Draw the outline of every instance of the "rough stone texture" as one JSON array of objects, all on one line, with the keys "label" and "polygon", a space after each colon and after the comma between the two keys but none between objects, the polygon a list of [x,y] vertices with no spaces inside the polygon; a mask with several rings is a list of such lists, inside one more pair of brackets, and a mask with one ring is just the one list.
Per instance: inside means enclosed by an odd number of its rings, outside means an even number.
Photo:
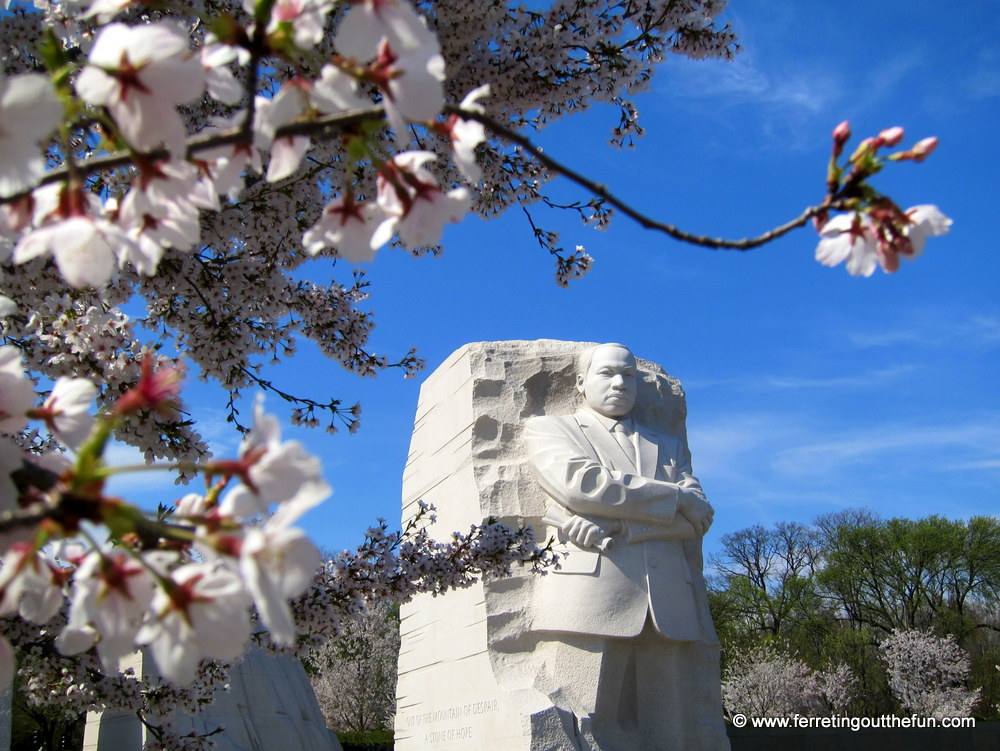
[{"label": "rough stone texture", "polygon": [[[224,731],[212,736],[218,751],[341,751],[341,745],[328,730],[311,686],[300,662],[287,656],[273,656],[253,649],[232,671],[229,692],[218,692],[212,705],[199,715],[176,717],[173,728],[182,735],[193,731],[200,734],[224,727]],[[83,751],[140,751],[148,733],[133,713],[88,713]],[[151,660],[143,660],[141,653],[136,653],[130,663],[122,665],[122,670],[131,667],[138,673],[155,669]]]},{"label": "rough stone texture", "polygon": [[[585,751],[588,747],[572,715],[554,706],[537,685],[547,656],[532,632],[530,605],[538,578],[527,574],[476,586],[441,597],[420,596],[402,608],[396,736],[396,751],[419,749],[492,749],[502,751]],[[440,539],[492,515],[511,525],[532,523],[542,540],[556,532],[542,523],[547,498],[533,477],[521,439],[523,421],[537,414],[572,414],[579,400],[574,386],[578,353],[592,343],[541,340],[474,343],[457,350],[423,383],[403,483],[403,525],[415,515],[419,499],[435,505],[438,519],[430,531]],[[643,424],[678,437],[686,447],[686,406],[681,385],[658,366],[638,359],[641,378],[634,417]]]}]

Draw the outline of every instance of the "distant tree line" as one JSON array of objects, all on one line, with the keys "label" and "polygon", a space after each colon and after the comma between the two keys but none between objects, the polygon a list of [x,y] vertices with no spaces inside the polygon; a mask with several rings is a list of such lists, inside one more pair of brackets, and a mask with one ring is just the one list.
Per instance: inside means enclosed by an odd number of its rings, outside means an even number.
[{"label": "distant tree line", "polygon": [[[733,679],[746,680],[747,671],[768,672],[760,666],[777,653],[795,661],[798,671],[814,671],[819,680],[847,667],[851,676],[850,703],[837,711],[857,716],[874,716],[903,710],[908,703],[898,667],[893,667],[892,656],[907,648],[945,655],[953,641],[967,654],[969,672],[950,673],[959,676],[952,687],[979,691],[972,711],[977,717],[996,718],[1000,701],[1000,523],[1000,518],[982,516],[959,522],[936,515],[917,520],[899,518],[883,519],[868,510],[850,510],[818,517],[811,525],[784,521],[768,528],[758,525],[723,536],[721,552],[709,557],[709,594],[713,617],[723,646],[723,672]],[[773,651],[752,657],[764,644]],[[905,633],[926,635],[924,639],[900,637]]]}]

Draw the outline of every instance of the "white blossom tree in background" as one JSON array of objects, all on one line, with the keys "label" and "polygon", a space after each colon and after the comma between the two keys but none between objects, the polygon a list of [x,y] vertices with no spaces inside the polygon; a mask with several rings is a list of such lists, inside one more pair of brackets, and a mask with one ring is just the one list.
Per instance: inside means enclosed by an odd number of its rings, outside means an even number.
[{"label": "white blossom tree in background", "polygon": [[[250,421],[237,410],[241,391],[260,388],[292,404],[292,423],[357,429],[358,407],[284,391],[260,375],[265,363],[289,357],[302,336],[351,371],[367,376],[392,367],[411,375],[422,363],[413,352],[396,362],[367,349],[373,318],[356,306],[369,294],[363,273],[326,284],[304,281],[301,271],[314,256],[360,262],[390,243],[417,253],[435,252],[445,223],[546,202],[545,182],[560,174],[590,190],[593,198],[568,208],[602,227],[616,210],[655,230],[698,245],[748,250],[813,221],[820,233],[816,259],[863,276],[920,254],[928,237],[946,232],[951,221],[929,204],[903,210],[869,182],[889,161],[922,161],[937,145],[932,137],[904,149],[902,129],[890,128],[847,151],[849,125],[836,127],[826,183],[819,201],[789,222],[757,237],[729,241],[694,235],[638,213],[609,191],[536,147],[525,133],[600,101],[620,113],[613,138],[621,146],[642,132],[630,96],[645,87],[667,53],[726,59],[737,51],[734,34],[717,23],[721,0],[562,0],[526,5],[462,0],[195,0],[38,0],[37,6],[12,5],[0,19],[4,67],[0,77],[0,529],[3,534],[0,613],[10,616],[0,640],[0,681],[10,676],[17,647],[21,675],[31,700],[74,710],[125,706],[146,716],[205,702],[260,623],[272,647],[307,649],[376,603],[467,585],[483,574],[502,575],[518,563],[544,564],[552,560],[525,529],[513,530],[492,520],[438,544],[417,525],[399,534],[374,526],[361,547],[325,565],[296,521],[329,493],[316,460],[298,442],[281,440],[278,419],[258,404]],[[227,390],[229,416],[246,434],[237,457],[211,457],[194,421],[179,408],[179,378],[190,367]],[[203,488],[154,516],[104,492],[112,474],[152,469],[203,479]],[[169,686],[151,685],[116,672],[119,659],[147,644]],[[555,235],[537,228],[537,241],[554,256],[560,284],[587,271],[585,250],[563,251]],[[104,458],[112,436],[144,450],[147,467],[113,467]],[[182,743],[163,726],[156,741],[165,748]]]},{"label": "white blossom tree in background", "polygon": [[952,634],[941,638],[927,631],[895,629],[879,646],[882,658],[887,667],[890,688],[903,710],[927,717],[969,717],[979,697],[979,689],[969,689],[966,684],[971,674],[969,656],[956,642]]},{"label": "white blossom tree in background", "polygon": [[788,717],[798,714],[810,716],[842,715],[856,692],[856,682],[849,668],[844,664],[835,665],[828,671],[814,671],[804,663],[780,649],[771,642],[765,642],[742,651],[730,659],[723,677],[722,688],[724,707],[728,719],[737,713],[750,717]]},{"label": "white blossom tree in background", "polygon": [[326,642],[307,655],[306,663],[310,670],[311,682],[328,727],[338,731],[362,732],[376,730],[391,730],[395,714],[397,666],[400,642],[398,609],[383,604],[374,606],[361,616],[346,623],[339,637]]}]

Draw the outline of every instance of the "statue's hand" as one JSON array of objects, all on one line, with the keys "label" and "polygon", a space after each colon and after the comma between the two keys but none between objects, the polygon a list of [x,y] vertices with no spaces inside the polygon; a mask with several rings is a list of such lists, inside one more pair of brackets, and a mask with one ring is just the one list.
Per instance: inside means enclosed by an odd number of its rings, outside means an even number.
[{"label": "statue's hand", "polygon": [[[616,530],[606,530],[600,526],[582,517],[573,515],[562,524],[561,528],[570,541],[583,548],[598,548],[605,551],[613,541],[609,536]],[[616,522],[615,527],[619,527]]]},{"label": "statue's hand", "polygon": [[681,488],[679,494],[679,501],[678,510],[692,525],[699,534],[703,536],[711,526],[714,516],[714,508],[699,495]]}]

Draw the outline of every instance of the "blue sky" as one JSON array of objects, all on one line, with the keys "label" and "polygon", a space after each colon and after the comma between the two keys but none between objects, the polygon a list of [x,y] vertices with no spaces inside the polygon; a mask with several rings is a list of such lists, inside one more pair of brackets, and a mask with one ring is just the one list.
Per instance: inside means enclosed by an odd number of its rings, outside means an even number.
[{"label": "blue sky", "polygon": [[[447,229],[443,256],[423,259],[384,249],[368,268],[378,325],[371,346],[394,358],[417,346],[429,369],[412,381],[391,373],[366,381],[346,373],[304,345],[292,363],[268,374],[286,390],[363,402],[363,428],[355,436],[288,429],[323,459],[335,495],[306,518],[311,535],[327,549],[351,548],[377,516],[398,523],[401,478],[421,379],[456,349],[471,341],[548,338],[624,342],[680,379],[688,395],[688,428],[695,469],[718,512],[706,546],[716,550],[721,535],[758,523],[811,520],[820,514],[863,505],[887,517],[939,514],[954,518],[995,513],[1000,497],[1000,262],[994,222],[1000,197],[1000,17],[993,3],[979,0],[847,2],[733,0],[727,14],[745,49],[732,63],[667,59],[638,103],[647,135],[626,153],[606,145],[616,113],[602,109],[553,125],[535,137],[550,153],[601,181],[639,209],[691,231],[733,237],[752,235],[788,220],[822,197],[831,129],[849,118],[857,140],[892,125],[906,127],[906,144],[936,134],[942,145],[924,164],[895,164],[874,182],[904,207],[933,202],[955,220],[951,235],[930,240],[924,256],[893,274],[860,279],[814,262],[815,232],[808,228],[747,254],[681,245],[618,217],[606,232],[585,228],[571,216],[537,209],[535,222],[560,231],[565,248],[583,244],[596,259],[593,272],[564,291],[555,285],[549,256],[537,247],[519,210],[489,223],[473,219]],[[239,440],[222,427],[222,396],[198,385],[188,399],[218,451],[233,451]],[[563,181],[552,188],[559,198],[586,198]],[[172,496],[173,489],[148,484],[145,490]],[[314,278],[324,281],[330,268],[316,265]]]}]

